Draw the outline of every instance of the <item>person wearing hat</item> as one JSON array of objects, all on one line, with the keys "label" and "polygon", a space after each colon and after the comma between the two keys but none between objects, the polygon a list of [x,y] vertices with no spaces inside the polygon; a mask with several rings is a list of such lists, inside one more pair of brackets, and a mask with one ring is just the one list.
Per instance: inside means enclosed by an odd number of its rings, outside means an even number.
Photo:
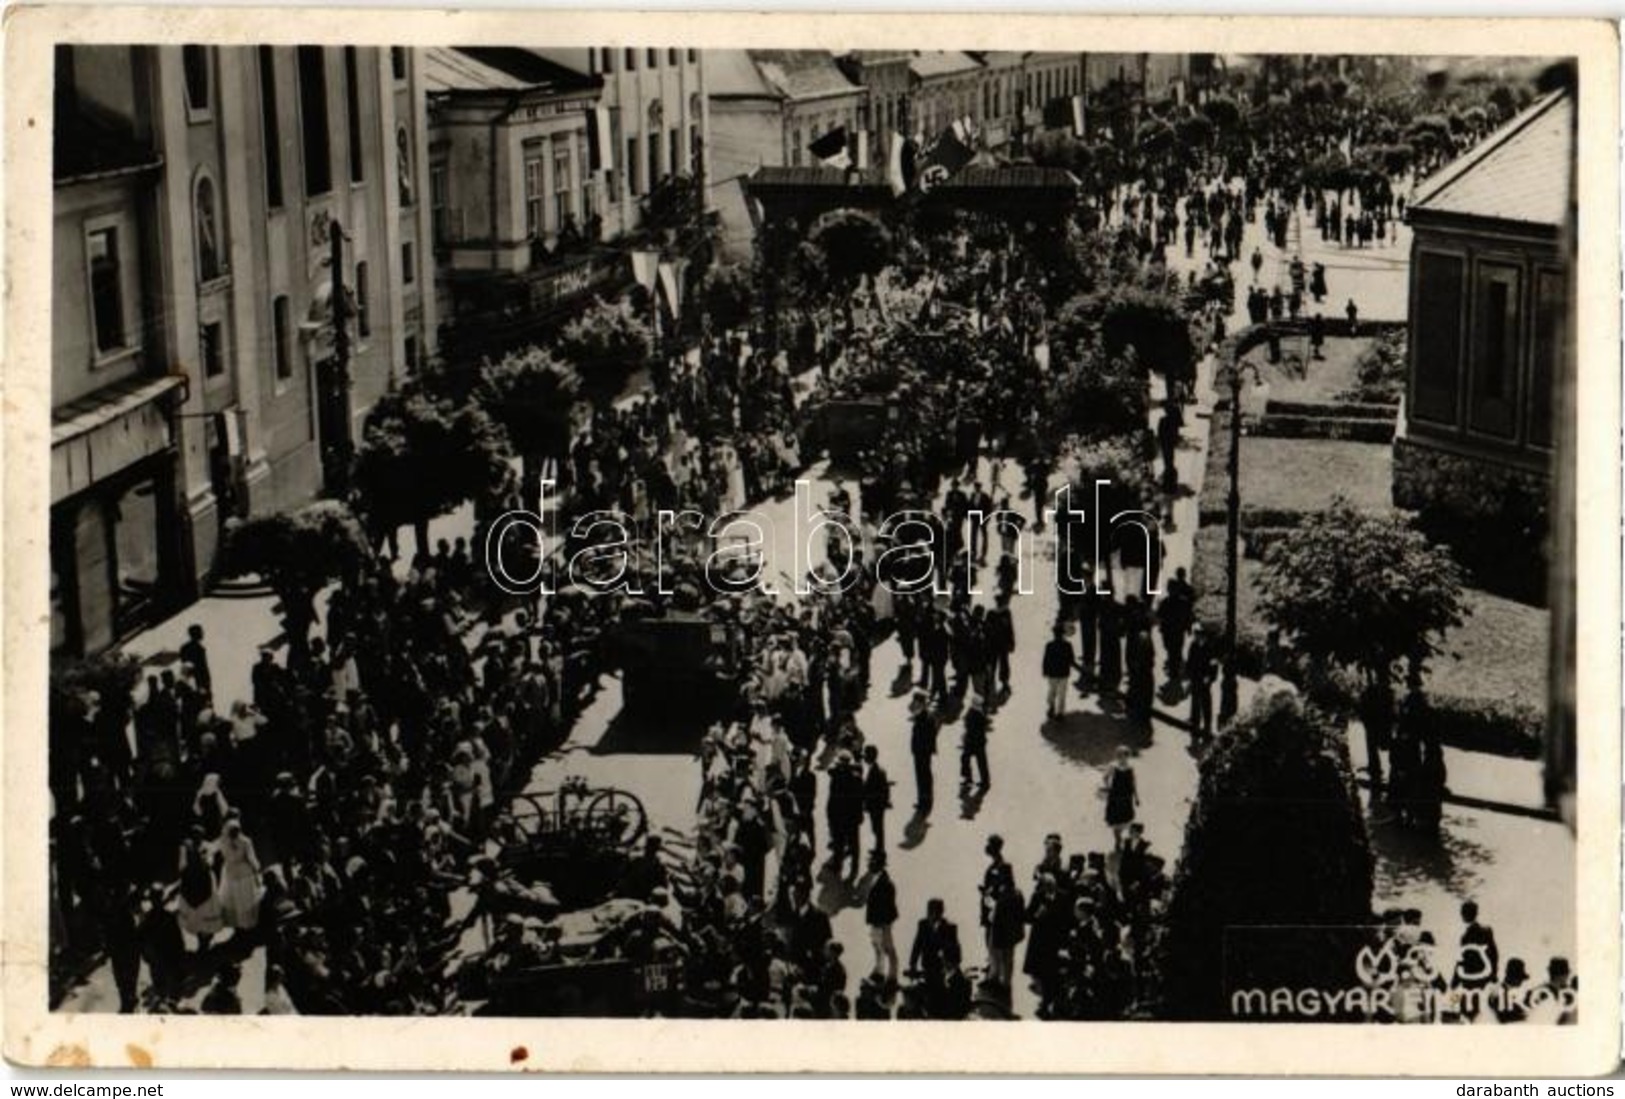
[{"label": "person wearing hat", "polygon": [[863,781],[851,752],[841,750],[830,772],[828,801],[826,810],[830,836],[830,864],[839,874],[850,857],[852,878],[860,872],[860,832],[864,807]]},{"label": "person wearing hat", "polygon": [[1191,694],[1189,725],[1194,742],[1204,742],[1211,739],[1213,719],[1212,684],[1216,674],[1216,656],[1214,649],[1201,624],[1197,623],[1191,628],[1191,637],[1185,660],[1185,673]]},{"label": "person wearing hat", "polygon": [[930,705],[929,698],[924,690],[915,691],[910,707],[911,721],[911,737],[910,744],[914,765],[917,793],[915,807],[923,816],[931,810],[934,797],[932,762],[937,750],[937,740],[941,725]]}]

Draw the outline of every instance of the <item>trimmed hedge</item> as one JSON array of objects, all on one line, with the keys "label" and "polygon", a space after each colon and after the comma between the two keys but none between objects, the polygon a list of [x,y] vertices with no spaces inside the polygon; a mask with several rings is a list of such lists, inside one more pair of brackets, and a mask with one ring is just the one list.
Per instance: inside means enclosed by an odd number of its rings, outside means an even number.
[{"label": "trimmed hedge", "polygon": [[1345,417],[1302,415],[1283,415],[1270,413],[1265,415],[1252,430],[1253,436],[1283,438],[1320,439],[1387,444],[1393,441],[1396,428],[1395,422],[1361,417]]},{"label": "trimmed hedge", "polygon": [[1307,402],[1270,399],[1266,404],[1266,415],[1325,417],[1396,421],[1398,412],[1398,404],[1343,401],[1329,402]]}]

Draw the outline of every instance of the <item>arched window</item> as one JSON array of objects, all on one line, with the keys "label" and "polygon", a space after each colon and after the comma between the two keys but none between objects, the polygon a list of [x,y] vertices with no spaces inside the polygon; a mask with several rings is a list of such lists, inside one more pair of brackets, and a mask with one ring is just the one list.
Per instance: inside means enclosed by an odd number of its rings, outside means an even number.
[{"label": "arched window", "polygon": [[194,215],[197,274],[199,282],[210,282],[220,277],[224,272],[223,243],[221,236],[214,183],[207,174],[199,174],[194,189]]}]

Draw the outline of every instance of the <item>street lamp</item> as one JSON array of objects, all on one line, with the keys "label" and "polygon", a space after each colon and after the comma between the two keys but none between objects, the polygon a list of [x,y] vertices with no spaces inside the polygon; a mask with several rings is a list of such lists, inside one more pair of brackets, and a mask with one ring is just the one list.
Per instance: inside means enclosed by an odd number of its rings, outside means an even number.
[{"label": "street lamp", "polygon": [[1250,372],[1256,384],[1263,385],[1263,378],[1257,365],[1246,359],[1231,364],[1227,379],[1230,390],[1230,406],[1228,472],[1226,547],[1227,580],[1225,614],[1224,657],[1218,716],[1221,727],[1226,725],[1234,716],[1238,708],[1238,692],[1236,668],[1237,630],[1237,604],[1239,580],[1239,459],[1241,443],[1241,396],[1244,374]]}]

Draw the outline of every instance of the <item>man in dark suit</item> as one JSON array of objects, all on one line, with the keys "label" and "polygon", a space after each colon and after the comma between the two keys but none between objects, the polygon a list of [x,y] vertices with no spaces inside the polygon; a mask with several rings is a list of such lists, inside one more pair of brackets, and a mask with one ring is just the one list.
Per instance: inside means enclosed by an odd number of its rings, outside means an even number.
[{"label": "man in dark suit", "polygon": [[929,813],[934,801],[934,790],[932,768],[933,757],[936,753],[940,724],[930,705],[928,697],[923,691],[916,691],[911,706],[911,753],[913,757],[917,791],[916,809],[922,814]]},{"label": "man in dark suit", "polygon": [[1216,674],[1216,663],[1214,649],[1198,623],[1193,627],[1190,645],[1186,657],[1186,675],[1191,694],[1190,726],[1194,741],[1202,742],[1211,739],[1213,717],[1212,684]]},{"label": "man in dark suit", "polygon": [[1464,991],[1461,1000],[1461,1010],[1464,1017],[1470,1020],[1475,1018],[1486,1006],[1482,999],[1485,989],[1496,983],[1499,978],[1499,953],[1493,929],[1479,922],[1479,909],[1475,901],[1468,901],[1461,904],[1460,915],[1465,926],[1460,938],[1460,948],[1452,982],[1454,986]]},{"label": "man in dark suit", "polygon": [[790,945],[792,958],[806,974],[814,972],[823,960],[825,946],[834,936],[828,915],[810,901],[810,891],[803,881],[795,886],[794,903],[794,914],[791,925]]},{"label": "man in dark suit", "polygon": [[999,595],[995,607],[985,615],[984,637],[988,657],[991,661],[1001,689],[1008,693],[1010,681],[1010,654],[1015,650],[1015,640],[1013,618],[1010,608],[1010,599],[1008,595]]},{"label": "man in dark suit", "polygon": [[886,987],[894,987],[897,983],[899,963],[893,937],[893,926],[899,917],[895,885],[888,874],[886,851],[877,847],[870,855],[872,877],[865,901],[865,919],[875,957],[872,980],[885,983]]},{"label": "man in dark suit", "polygon": [[929,988],[943,985],[948,972],[961,964],[962,956],[956,925],[945,917],[945,902],[938,897],[928,901],[926,916],[918,922],[911,951],[909,969],[921,975]]},{"label": "man in dark suit", "polygon": [[884,824],[885,812],[891,807],[890,796],[891,781],[885,770],[878,764],[878,749],[873,745],[866,745],[862,751],[866,769],[863,781],[863,806],[870,822],[874,840],[874,850],[882,853],[885,849],[885,829]]}]

